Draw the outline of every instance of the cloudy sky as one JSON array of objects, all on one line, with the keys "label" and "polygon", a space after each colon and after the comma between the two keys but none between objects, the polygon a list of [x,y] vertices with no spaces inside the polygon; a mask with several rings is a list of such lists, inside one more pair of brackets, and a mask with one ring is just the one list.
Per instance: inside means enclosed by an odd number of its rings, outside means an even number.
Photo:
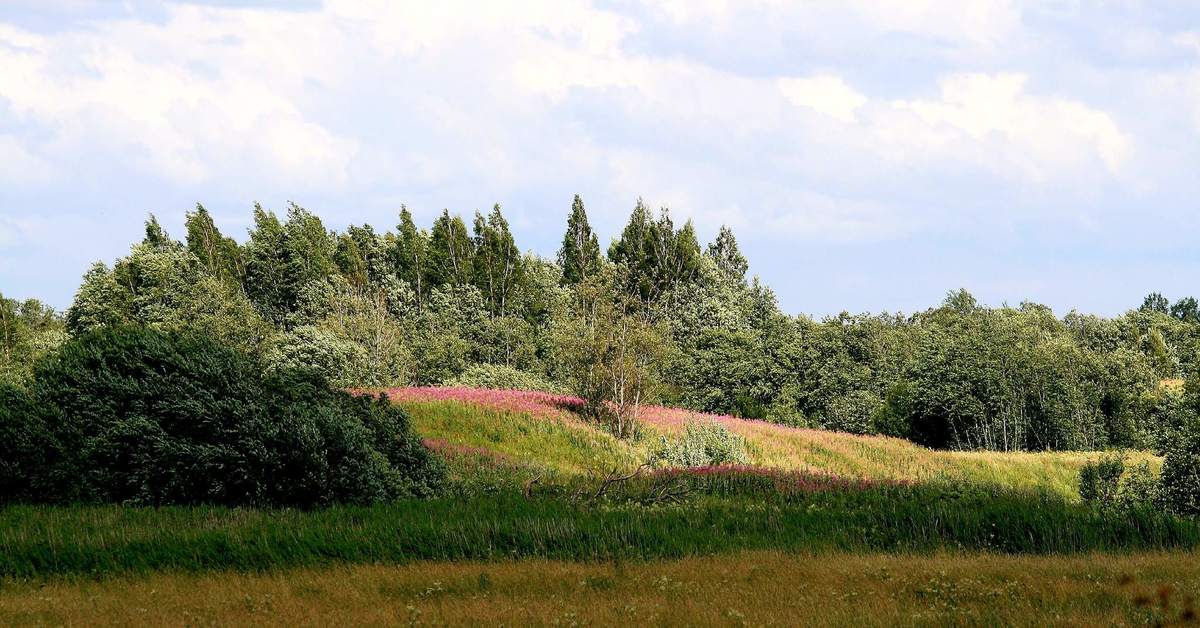
[{"label": "cloudy sky", "polygon": [[786,311],[816,314],[923,309],[960,286],[992,305],[1032,299],[1055,307],[1115,315],[1153,289],[1174,297],[1200,292],[1200,4],[1190,2],[962,0],[471,2],[60,2],[9,0],[0,5],[0,292],[67,306],[82,274],[95,259],[110,261],[128,249],[149,211],[179,235],[185,211],[202,201],[227,233],[243,240],[254,201],[279,210],[292,199],[339,228],[351,222],[391,227],[403,202],[426,224],[444,207],[467,215],[501,202],[523,247],[552,256],[574,193],[581,194],[604,244],[617,233],[638,197],[693,221],[705,240],[723,223],[732,226],[758,275],[775,288]]}]

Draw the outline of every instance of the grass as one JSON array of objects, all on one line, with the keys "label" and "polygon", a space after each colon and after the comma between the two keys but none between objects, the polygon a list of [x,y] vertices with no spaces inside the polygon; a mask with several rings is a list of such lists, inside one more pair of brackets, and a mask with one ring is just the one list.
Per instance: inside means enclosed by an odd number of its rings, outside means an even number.
[{"label": "grass", "polygon": [[644,478],[598,501],[568,499],[558,493],[529,497],[511,490],[492,495],[404,501],[371,507],[335,507],[308,512],[213,508],[45,507],[25,506],[0,509],[0,578],[36,578],[67,575],[96,577],[159,570],[259,570],[347,563],[401,563],[419,560],[496,560],[538,558],[570,560],[661,559],[752,550],[892,552],[981,551],[1012,553],[1063,553],[1200,548],[1200,524],[1150,511],[1105,514],[1051,495],[958,486],[859,483],[724,471],[689,475],[685,503],[645,506],[645,497],[656,492],[660,477]]},{"label": "grass", "polygon": [[[955,481],[1027,490],[1049,490],[1068,499],[1078,499],[1078,471],[1084,463],[1099,456],[1094,452],[1054,452],[1024,453],[935,451],[901,439],[795,428],[759,421],[703,414],[671,408],[648,407],[643,410],[644,434],[633,442],[617,440],[571,411],[579,402],[569,397],[518,391],[487,391],[455,388],[393,389],[388,392],[409,411],[417,432],[437,442],[469,446],[501,455],[510,463],[550,475],[576,476],[617,467],[630,468],[647,458],[660,437],[678,433],[687,419],[712,419],[746,438],[752,465],[780,469],[824,472],[846,477],[877,480],[932,481]],[[1162,462],[1148,453],[1134,452],[1131,461],[1149,460],[1155,468]]]},{"label": "grass", "polygon": [[1163,554],[1054,556],[835,554],[793,554],[767,551],[646,563],[585,563],[539,560],[344,566],[259,573],[220,572],[204,574],[168,572],[145,577],[39,583],[5,583],[0,589],[0,625],[393,625],[397,624],[468,625],[856,625],[1158,625],[1183,623],[1195,615],[1195,600],[1200,598],[1200,555]]}]

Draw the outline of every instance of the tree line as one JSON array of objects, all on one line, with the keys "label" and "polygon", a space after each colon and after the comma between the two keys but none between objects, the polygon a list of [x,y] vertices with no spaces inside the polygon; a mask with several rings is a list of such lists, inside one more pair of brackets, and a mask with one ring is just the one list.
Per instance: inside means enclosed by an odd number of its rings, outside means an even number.
[{"label": "tree line", "polygon": [[0,378],[19,384],[28,380],[32,364],[66,340],[97,329],[130,325],[207,335],[260,360],[268,371],[316,370],[338,387],[459,384],[563,389],[575,392],[620,436],[634,433],[640,405],[663,403],[793,425],[908,438],[931,447],[958,449],[1055,450],[1145,447],[1165,451],[1179,433],[1197,421],[1200,318],[1195,298],[1171,302],[1153,293],[1142,306],[1112,319],[1072,312],[1060,318],[1038,303],[985,308],[964,290],[950,292],[942,304],[914,314],[841,314],[820,320],[782,313],[772,290],[747,274],[749,266],[731,229],[722,226],[713,241],[702,246],[690,221],[677,226],[666,207],[655,212],[639,199],[621,233],[603,251],[578,195],[569,209],[561,247],[553,260],[520,250],[499,205],[467,221],[444,210],[428,229],[417,227],[409,209],[402,207],[395,227],[380,233],[368,224],[330,231],[314,213],[292,203],[281,216],[256,204],[248,236],[242,244],[221,232],[203,205],[186,214],[184,239],[176,240],[151,215],[142,238],[111,265],[98,262],[86,273],[70,308],[61,316],[36,301],[0,300]]}]

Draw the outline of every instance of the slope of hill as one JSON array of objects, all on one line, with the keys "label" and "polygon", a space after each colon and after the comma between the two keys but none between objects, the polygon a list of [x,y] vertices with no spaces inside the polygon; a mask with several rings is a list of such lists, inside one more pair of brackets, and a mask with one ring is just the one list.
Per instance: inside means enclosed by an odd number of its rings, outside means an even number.
[{"label": "slope of hill", "polygon": [[[646,459],[661,440],[680,432],[688,420],[713,420],[745,438],[751,464],[768,468],[822,472],[850,478],[917,481],[959,480],[1011,488],[1047,490],[1071,498],[1077,497],[1077,472],[1083,463],[1098,456],[1095,452],[1047,452],[1041,453],[955,452],[931,450],[901,439],[795,428],[759,421],[653,406],[642,409],[643,433],[631,441],[620,441],[579,416],[580,399],[540,392],[487,390],[463,388],[396,388],[385,392],[409,411],[418,432],[435,448],[539,473],[574,475],[632,468]],[[1150,454],[1138,453],[1132,456],[1156,466],[1160,462]]]}]

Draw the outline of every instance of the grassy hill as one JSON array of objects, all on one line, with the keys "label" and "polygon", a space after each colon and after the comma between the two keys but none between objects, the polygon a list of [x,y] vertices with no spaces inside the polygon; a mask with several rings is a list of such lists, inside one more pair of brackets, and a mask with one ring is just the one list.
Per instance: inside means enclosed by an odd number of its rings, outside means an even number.
[{"label": "grassy hill", "polygon": [[[539,392],[482,390],[465,388],[397,388],[385,392],[411,414],[416,429],[430,445],[458,461],[460,472],[485,476],[490,466],[509,475],[523,469],[526,477],[567,477],[608,472],[615,468],[630,469],[646,459],[663,438],[678,434],[688,420],[713,420],[745,438],[751,465],[769,468],[827,473],[848,478],[921,482],[957,480],[1017,489],[1042,489],[1073,499],[1077,496],[1079,467],[1099,455],[1094,452],[955,452],[931,450],[901,439],[795,428],[765,422],[652,406],[642,409],[643,433],[633,441],[621,441],[578,416],[579,399]],[[1137,453],[1130,457],[1157,465],[1161,462],[1151,454]]]}]

